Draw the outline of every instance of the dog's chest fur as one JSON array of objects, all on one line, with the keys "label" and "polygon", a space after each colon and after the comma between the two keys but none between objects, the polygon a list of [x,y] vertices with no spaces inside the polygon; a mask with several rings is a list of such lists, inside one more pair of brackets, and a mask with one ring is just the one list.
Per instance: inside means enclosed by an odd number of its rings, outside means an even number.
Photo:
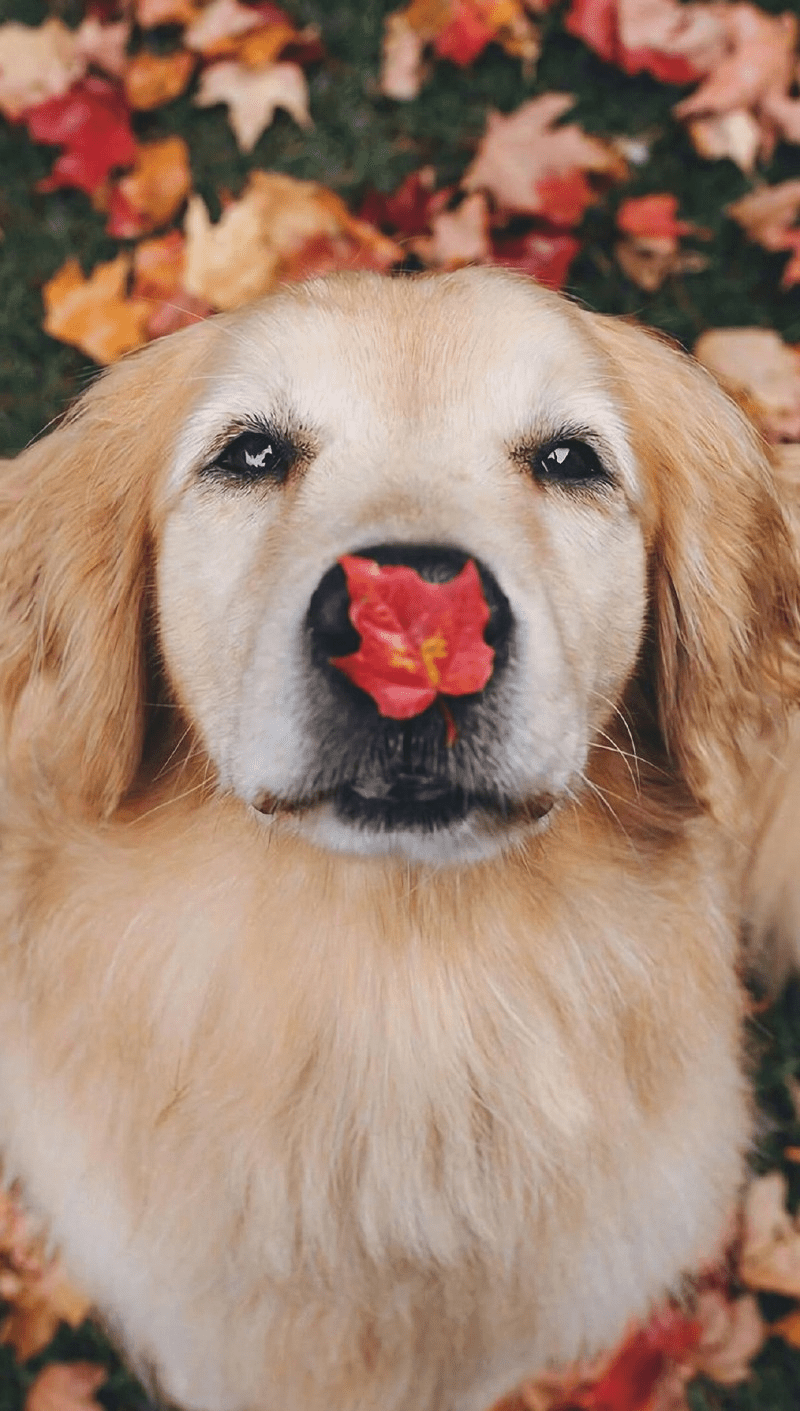
[{"label": "dog's chest fur", "polygon": [[[588,813],[559,819],[559,871],[548,870],[546,839],[503,865],[503,886],[491,885],[491,868],[425,873],[324,856],[247,819],[239,805],[223,803],[169,821],[169,854],[157,814],[104,833],[70,834],[6,893],[27,924],[7,965],[5,1071],[0,1084],[11,1162],[38,1175],[31,1196],[50,1212],[76,1273],[122,1324],[141,1366],[172,1366],[167,1392],[190,1405],[271,1406],[292,1395],[309,1411],[352,1403],[349,1383],[375,1387],[383,1411],[415,1406],[476,1408],[546,1356],[570,1357],[619,1333],[619,1320],[661,1287],[677,1265],[695,1266],[714,1242],[735,1184],[747,1123],[735,1057],[739,1004],[732,973],[733,932],[715,900],[715,866],[696,823],[691,845],[648,851],[610,838]],[[619,888],[635,891],[636,937],[619,927]],[[53,988],[47,942],[58,928],[64,983]],[[134,1093],[124,1079],[134,1053],[141,1077]],[[94,1111],[91,1142],[79,1115],[88,1102]],[[37,1144],[64,1154],[58,1174]],[[25,1111],[22,1092],[38,1094],[36,1112]],[[697,1020],[713,1012],[713,1031]]]}]

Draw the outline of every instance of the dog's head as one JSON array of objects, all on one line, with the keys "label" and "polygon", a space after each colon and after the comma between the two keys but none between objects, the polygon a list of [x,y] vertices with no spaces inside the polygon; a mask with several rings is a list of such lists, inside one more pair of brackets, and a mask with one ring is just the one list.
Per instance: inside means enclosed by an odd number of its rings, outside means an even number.
[{"label": "dog's head", "polygon": [[[735,806],[746,741],[787,686],[800,594],[790,543],[761,446],[745,418],[698,367],[657,339],[621,323],[592,317],[523,279],[497,272],[467,270],[448,277],[392,280],[366,275],[315,282],[155,344],[103,376],[64,425],[23,454],[9,474],[3,520],[3,650],[0,670],[7,750],[107,814],[136,782],[143,756],[151,661],[175,723],[173,748],[202,755],[217,784],[256,810],[280,814],[322,847],[437,861],[479,859],[543,823],[553,809],[595,787],[598,750],[662,750],[664,766],[698,805],[725,815]],[[423,687],[406,705],[341,666],[366,646],[347,563],[362,558],[394,612],[371,640],[395,684]],[[459,682],[438,670],[463,628],[470,652],[489,665]],[[418,585],[448,585],[465,573],[471,590],[455,598]],[[647,706],[649,744],[635,716]],[[459,607],[438,625],[445,599]]]}]

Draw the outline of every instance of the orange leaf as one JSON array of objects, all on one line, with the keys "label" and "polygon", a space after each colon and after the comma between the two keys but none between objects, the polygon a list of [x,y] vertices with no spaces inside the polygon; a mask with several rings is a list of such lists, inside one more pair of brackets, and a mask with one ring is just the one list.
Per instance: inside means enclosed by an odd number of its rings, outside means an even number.
[{"label": "orange leaf", "polygon": [[184,50],[179,50],[167,55],[158,55],[143,51],[131,58],[124,75],[123,81],[128,100],[132,108],[142,111],[149,111],[168,103],[182,94],[189,84],[196,62],[194,56]]},{"label": "orange leaf", "polygon": [[44,285],[43,294],[46,313],[44,328],[51,336],[78,347],[99,363],[105,364],[147,341],[146,324],[150,309],[149,302],[125,297],[131,261],[127,255],[119,255],[114,261],[96,266],[88,280],[84,277],[78,261],[72,258]]},{"label": "orange leaf", "polygon": [[140,146],[134,170],[120,180],[110,198],[108,232],[119,239],[134,238],[167,224],[186,199],[191,188],[188,146],[180,136],[173,136],[162,140]]}]

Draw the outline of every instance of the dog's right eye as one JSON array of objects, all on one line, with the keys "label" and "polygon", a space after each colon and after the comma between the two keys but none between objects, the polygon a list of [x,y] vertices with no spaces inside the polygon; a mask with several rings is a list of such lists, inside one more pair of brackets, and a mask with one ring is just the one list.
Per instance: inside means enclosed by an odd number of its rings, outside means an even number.
[{"label": "dog's right eye", "polygon": [[229,442],[206,468],[206,473],[240,483],[264,482],[284,483],[296,457],[296,449],[285,438],[269,430],[259,431],[245,431]]}]

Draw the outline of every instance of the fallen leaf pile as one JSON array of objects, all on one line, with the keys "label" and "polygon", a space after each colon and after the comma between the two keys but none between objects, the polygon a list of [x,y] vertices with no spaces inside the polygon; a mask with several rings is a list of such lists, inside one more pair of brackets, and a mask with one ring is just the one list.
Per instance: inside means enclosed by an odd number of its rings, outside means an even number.
[{"label": "fallen leaf pile", "polygon": [[[561,29],[608,66],[608,74],[645,75],[674,91],[671,121],[704,162],[730,161],[740,169],[746,189],[722,214],[722,233],[733,225],[780,262],[778,277],[787,293],[800,285],[800,175],[770,183],[765,171],[777,150],[800,149],[798,18],[734,0],[572,0],[559,11],[552,0],[413,0],[386,18],[378,81],[383,100],[407,105],[447,67],[468,74],[491,52],[500,52],[530,78],[532,95],[513,111],[490,110],[457,182],[441,183],[430,162],[410,172],[394,192],[365,191],[356,210],[326,186],[252,164],[238,195],[220,187],[216,213],[196,189],[191,143],[180,133],[150,138],[145,119],[185,94],[198,109],[223,106],[241,153],[253,153],[280,110],[295,124],[299,140],[315,141],[308,77],[324,71],[328,58],[319,33],[266,0],[102,0],[75,29],[52,17],[37,28],[12,21],[0,26],[0,113],[57,152],[40,192],[71,188],[86,194],[120,248],[115,258],[84,269],[77,251],[43,286],[45,329],[101,363],[214,311],[231,309],[284,281],[339,268],[389,269],[404,261],[443,271],[465,263],[494,263],[528,273],[555,288],[567,286],[593,221],[606,221],[605,254],[631,284],[650,296],[669,284],[690,283],[714,261],[719,233],[691,219],[669,189],[644,189],[654,133],[587,132],[575,115],[576,93],[536,89],[537,66],[547,53],[547,36]],[[800,398],[788,369],[796,351],[767,340],[765,328],[718,331],[709,364],[746,389],[751,409],[773,439],[797,438]],[[775,366],[781,365],[780,393],[769,389]]]}]

